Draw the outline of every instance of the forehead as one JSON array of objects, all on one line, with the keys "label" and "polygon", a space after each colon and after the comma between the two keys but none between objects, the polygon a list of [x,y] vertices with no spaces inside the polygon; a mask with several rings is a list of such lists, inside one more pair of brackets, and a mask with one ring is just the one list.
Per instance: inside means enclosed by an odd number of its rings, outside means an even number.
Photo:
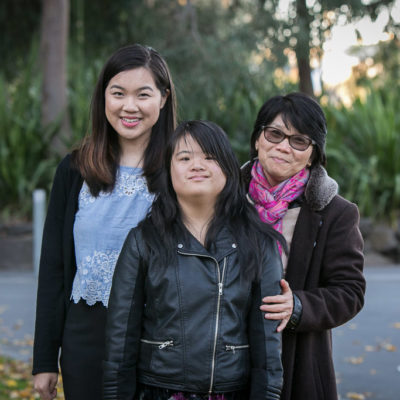
[{"label": "forehead", "polygon": [[115,84],[125,87],[138,86],[138,87],[145,86],[155,87],[156,85],[152,73],[147,69],[143,67],[139,67],[137,68],[131,69],[119,72],[119,73],[112,77],[107,87],[109,87]]},{"label": "forehead", "polygon": [[176,154],[183,151],[186,152],[192,152],[190,153],[196,152],[203,153],[203,151],[201,147],[197,141],[189,134],[185,133],[182,137],[180,137],[176,143],[174,151],[174,154]]},{"label": "forehead", "polygon": [[281,114],[278,114],[269,125],[277,128],[287,134],[292,135],[298,134],[303,135],[303,133],[299,132],[291,123],[288,119],[283,117]]}]

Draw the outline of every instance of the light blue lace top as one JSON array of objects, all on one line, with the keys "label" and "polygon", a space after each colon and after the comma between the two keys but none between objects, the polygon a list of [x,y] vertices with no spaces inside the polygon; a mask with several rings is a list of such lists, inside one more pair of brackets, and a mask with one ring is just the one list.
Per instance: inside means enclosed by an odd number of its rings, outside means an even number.
[{"label": "light blue lace top", "polygon": [[73,229],[77,269],[73,284],[71,298],[76,304],[82,297],[89,306],[101,301],[107,308],[114,269],[124,241],[130,229],[136,226],[145,216],[153,201],[154,196],[148,192],[146,179],[142,176],[142,169],[122,166],[118,169],[114,190],[110,193],[101,192],[97,198],[92,196],[86,183],[84,182],[79,195],[79,209],[75,216],[74,231]]}]

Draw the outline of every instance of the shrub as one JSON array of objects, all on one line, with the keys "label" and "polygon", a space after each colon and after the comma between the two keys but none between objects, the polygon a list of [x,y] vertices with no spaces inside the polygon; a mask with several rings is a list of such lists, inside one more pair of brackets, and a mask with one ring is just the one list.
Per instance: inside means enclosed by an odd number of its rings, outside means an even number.
[{"label": "shrub", "polygon": [[365,102],[358,97],[350,109],[342,106],[338,108],[330,107],[326,109],[329,131],[327,148],[328,162],[328,171],[338,181],[341,194],[358,204],[361,214],[375,218],[384,218],[394,221],[400,210],[400,118],[398,112],[400,97],[396,89],[369,89]]}]

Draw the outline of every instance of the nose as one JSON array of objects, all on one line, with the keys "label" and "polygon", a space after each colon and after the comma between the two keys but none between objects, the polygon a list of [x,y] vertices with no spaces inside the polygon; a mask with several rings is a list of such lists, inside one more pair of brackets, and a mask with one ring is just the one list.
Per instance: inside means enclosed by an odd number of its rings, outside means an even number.
[{"label": "nose", "polygon": [[127,96],[123,104],[123,110],[129,112],[133,112],[138,111],[138,107],[135,98],[132,96]]},{"label": "nose", "polygon": [[278,150],[285,152],[289,152],[291,148],[290,144],[289,143],[289,138],[287,137],[285,137],[283,141],[275,145]]},{"label": "nose", "polygon": [[204,168],[203,162],[201,157],[193,157],[192,162],[191,168],[194,170],[203,170]]}]

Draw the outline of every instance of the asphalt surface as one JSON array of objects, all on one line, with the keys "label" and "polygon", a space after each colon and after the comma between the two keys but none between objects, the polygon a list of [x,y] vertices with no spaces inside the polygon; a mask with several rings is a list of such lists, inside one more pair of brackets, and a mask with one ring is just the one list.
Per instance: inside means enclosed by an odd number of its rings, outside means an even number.
[{"label": "asphalt surface", "polygon": [[[380,267],[368,267],[364,270],[367,281],[367,291],[364,309],[352,320],[344,325],[333,330],[333,349],[340,399],[373,400],[400,400],[400,265]],[[31,360],[36,290],[36,279],[33,273],[29,271],[0,271],[0,354],[25,361]]]}]

